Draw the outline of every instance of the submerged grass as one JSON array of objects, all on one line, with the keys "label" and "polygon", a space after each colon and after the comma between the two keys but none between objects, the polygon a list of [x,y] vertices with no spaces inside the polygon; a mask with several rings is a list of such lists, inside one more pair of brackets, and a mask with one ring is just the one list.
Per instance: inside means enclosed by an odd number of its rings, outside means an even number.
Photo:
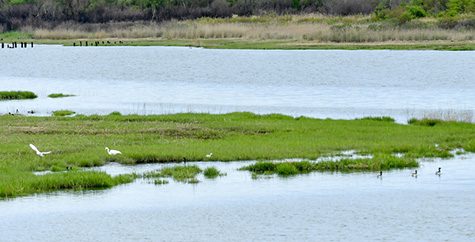
[{"label": "submerged grass", "polygon": [[[44,176],[33,176],[32,171],[65,171],[69,168],[79,173],[82,167],[100,166],[113,161],[131,165],[140,163],[163,162],[181,162],[185,156],[188,161],[200,161],[271,160],[291,158],[314,160],[320,157],[338,154],[346,150],[353,150],[361,154],[371,154],[374,158],[355,161],[342,161],[338,163],[321,163],[319,170],[330,170],[338,164],[338,170],[376,170],[398,168],[402,166],[413,167],[413,159],[423,157],[451,157],[448,151],[459,148],[469,152],[475,152],[475,124],[449,121],[437,121],[435,125],[404,125],[395,123],[386,118],[371,118],[359,120],[325,120],[302,117],[292,117],[278,114],[262,115],[243,112],[216,115],[187,113],[181,114],[142,116],[138,115],[100,115],[65,117],[33,117],[4,115],[0,117],[0,198],[25,195],[55,189],[104,187],[103,183],[108,185],[120,184],[111,181],[116,179],[100,173],[86,173],[91,177],[98,177],[99,181],[113,179],[108,182],[98,182],[81,184],[74,179],[88,181],[93,178],[82,177],[74,172]],[[278,168],[280,174],[294,174],[296,168],[299,173],[315,170],[315,164],[301,162],[292,165],[295,169],[287,165]],[[159,172],[187,182],[197,182],[196,178],[189,178],[190,172],[170,169]],[[53,151],[40,158],[28,145],[34,144],[42,151]],[[104,150],[105,146],[122,151],[122,155],[111,156]],[[265,164],[270,171],[277,172],[273,164]],[[62,175],[64,179],[80,185],[64,185]],[[403,154],[402,158],[392,157],[393,152]],[[209,159],[205,156],[210,153],[214,153]],[[48,186],[40,186],[41,182],[45,182]]]},{"label": "submerged grass", "polygon": [[37,94],[36,96],[33,92],[27,91],[1,91],[0,94],[0,100],[7,100],[26,99],[32,99],[37,98]]}]

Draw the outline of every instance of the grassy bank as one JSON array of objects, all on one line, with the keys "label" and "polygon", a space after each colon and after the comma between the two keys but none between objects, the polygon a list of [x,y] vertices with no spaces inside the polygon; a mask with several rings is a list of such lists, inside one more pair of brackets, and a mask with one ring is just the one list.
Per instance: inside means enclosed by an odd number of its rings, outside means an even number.
[{"label": "grassy bank", "polygon": [[164,46],[192,46],[210,48],[243,49],[396,49],[475,50],[475,30],[471,28],[448,29],[440,26],[439,20],[432,18],[415,19],[401,25],[388,21],[376,21],[370,16],[363,16],[359,15],[343,17],[316,15],[287,15],[279,16],[269,15],[261,16],[222,18],[202,18],[191,21],[173,21],[164,23],[116,24],[90,24],[86,26],[59,26],[54,29],[25,29],[21,32],[4,34],[4,41],[25,40],[48,44],[79,45],[79,40],[100,41],[99,45],[122,45],[145,46],[155,45]]},{"label": "grassy bank", "polygon": [[[293,158],[313,160],[323,156],[337,155],[346,150],[354,150],[363,154],[372,154],[384,161],[394,153],[403,153],[406,160],[421,157],[450,157],[449,150],[459,148],[475,152],[475,124],[451,122],[415,122],[411,125],[394,124],[390,119],[333,120],[321,120],[302,117],[294,118],[282,115],[258,115],[250,113],[233,113],[220,115],[200,114],[183,114],[148,116],[131,115],[123,116],[119,114],[104,116],[44,117],[0,116],[0,197],[12,197],[50,190],[66,188],[78,188],[107,187],[131,181],[132,176],[111,177],[106,174],[95,172],[84,173],[79,170],[83,167],[100,166],[112,161],[129,164],[160,162],[181,162],[185,156],[188,161],[198,161],[267,160]],[[33,175],[32,171],[73,171],[40,176]],[[31,142],[41,151],[53,151],[41,158],[29,146]],[[121,151],[123,155],[109,156],[103,148],[107,147]],[[373,164],[376,160],[364,160],[359,163]],[[205,157],[212,152],[213,157]],[[390,167],[374,169],[388,169],[395,167]]]}]

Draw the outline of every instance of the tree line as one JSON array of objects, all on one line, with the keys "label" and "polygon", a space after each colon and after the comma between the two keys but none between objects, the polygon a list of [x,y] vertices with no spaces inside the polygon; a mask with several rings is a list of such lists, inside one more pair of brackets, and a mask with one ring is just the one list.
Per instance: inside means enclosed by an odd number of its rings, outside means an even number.
[{"label": "tree line", "polygon": [[475,11],[475,0],[0,0],[0,32],[18,30],[25,26],[29,26],[33,28],[53,28],[60,24],[69,23],[73,24],[80,23],[101,23],[129,21],[150,21],[159,22],[173,19],[182,20],[204,17],[219,17],[226,18],[235,15],[243,16],[260,15],[272,13],[279,14],[296,14],[317,13],[342,16],[358,14],[373,14],[379,20],[394,18],[402,22],[417,18],[428,16],[455,16],[468,13],[473,15]]}]

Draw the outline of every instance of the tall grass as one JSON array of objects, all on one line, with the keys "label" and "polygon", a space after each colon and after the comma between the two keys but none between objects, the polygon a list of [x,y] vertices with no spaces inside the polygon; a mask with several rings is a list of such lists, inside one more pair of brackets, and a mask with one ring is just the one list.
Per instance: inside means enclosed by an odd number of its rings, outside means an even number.
[{"label": "tall grass", "polygon": [[[107,24],[103,29],[99,23],[86,28],[70,26],[60,26],[53,30],[40,29],[32,30],[34,39],[80,39],[85,38],[94,39],[115,38],[136,39],[157,38],[178,40],[233,39],[264,41],[284,40],[289,41],[300,41],[304,48],[306,43],[316,42],[321,43],[375,43],[388,42],[395,43],[399,42],[442,41],[460,41],[465,42],[475,41],[475,29],[455,30],[439,28],[435,19],[413,20],[400,27],[387,22],[372,22],[370,16],[357,16],[337,17],[318,15],[293,15],[275,16],[269,15],[262,17],[253,16],[249,17],[217,18],[203,18],[192,21],[173,21],[165,23],[121,24]],[[96,30],[91,32],[91,28]]]}]

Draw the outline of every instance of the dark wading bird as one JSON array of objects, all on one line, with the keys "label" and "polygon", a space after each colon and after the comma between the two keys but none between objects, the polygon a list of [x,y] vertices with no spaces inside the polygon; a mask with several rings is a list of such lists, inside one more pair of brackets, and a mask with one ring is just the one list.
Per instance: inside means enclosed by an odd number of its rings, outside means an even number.
[{"label": "dark wading bird", "polygon": [[377,178],[382,178],[382,172],[381,170],[379,175],[377,175]]},{"label": "dark wading bird", "polygon": [[418,175],[417,171],[416,169],[414,173],[412,173],[412,177],[417,177]]},{"label": "dark wading bird", "polygon": [[435,174],[440,176],[441,174],[441,166],[440,168],[439,166],[438,171],[435,172]]}]

